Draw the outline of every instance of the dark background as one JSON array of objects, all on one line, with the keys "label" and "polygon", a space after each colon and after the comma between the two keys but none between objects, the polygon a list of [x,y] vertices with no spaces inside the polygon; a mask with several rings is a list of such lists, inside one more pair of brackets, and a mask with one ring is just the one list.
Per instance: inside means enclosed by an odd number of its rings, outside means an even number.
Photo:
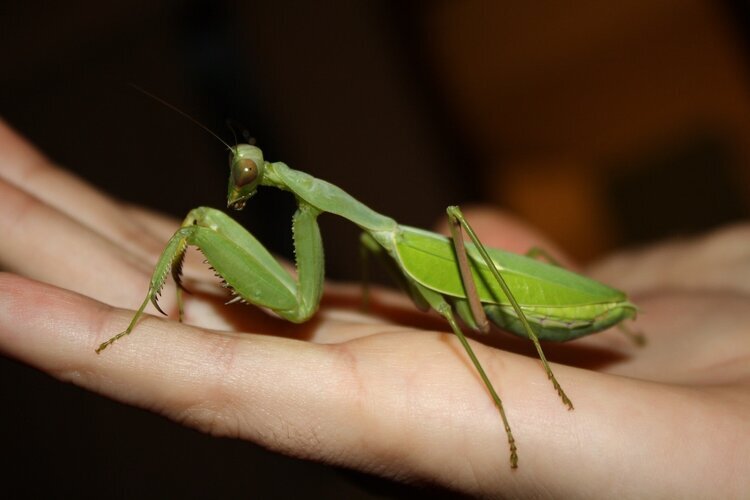
[{"label": "dark background", "polygon": [[[181,217],[195,205],[223,206],[226,183],[226,148],[178,115],[130,88],[132,82],[168,100],[232,142],[226,119],[233,119],[254,136],[270,161],[281,161],[337,184],[377,210],[409,225],[431,227],[450,203],[486,202],[510,209],[538,225],[584,263],[615,248],[700,232],[747,217],[750,206],[750,110],[748,10],[742,2],[678,1],[577,2],[574,6],[553,2],[443,1],[296,2],[162,1],[131,0],[127,2],[4,2],[0,8],[0,114],[56,161],[112,195]],[[0,488],[29,496],[51,491],[58,496],[212,496],[294,496],[359,497],[398,496],[413,493],[399,485],[267,453],[248,443],[211,438],[146,413],[64,385],[5,358],[0,363],[0,447],[12,465],[1,470]],[[282,193],[263,191],[239,218],[275,251],[290,256],[292,199]],[[335,279],[358,278],[357,230],[331,216],[321,218],[329,275]]]}]

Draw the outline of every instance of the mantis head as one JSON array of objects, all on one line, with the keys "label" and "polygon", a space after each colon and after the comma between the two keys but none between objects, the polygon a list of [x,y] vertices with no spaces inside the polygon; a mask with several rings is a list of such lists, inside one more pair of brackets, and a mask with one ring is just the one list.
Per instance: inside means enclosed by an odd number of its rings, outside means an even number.
[{"label": "mantis head", "polygon": [[247,200],[254,195],[263,178],[265,164],[262,152],[258,147],[246,144],[240,144],[231,149],[231,153],[229,161],[230,165],[230,172],[227,199],[227,206],[236,210],[243,209]]}]

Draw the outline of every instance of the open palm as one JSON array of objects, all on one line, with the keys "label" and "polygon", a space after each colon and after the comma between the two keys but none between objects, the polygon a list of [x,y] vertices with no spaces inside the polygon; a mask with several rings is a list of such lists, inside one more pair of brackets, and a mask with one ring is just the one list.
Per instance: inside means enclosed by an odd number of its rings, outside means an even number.
[{"label": "open palm", "polygon": [[[0,351],[60,378],[208,432],[250,440],[273,450],[411,482],[429,483],[472,495],[513,496],[631,496],[652,495],[739,496],[750,489],[750,284],[750,229],[740,225],[694,241],[675,243],[615,256],[589,269],[592,276],[629,292],[642,311],[635,327],[647,333],[648,345],[640,349],[614,330],[562,345],[545,345],[556,375],[577,408],[567,412],[549,383],[530,343],[497,332],[475,340],[473,346],[503,400],[519,447],[519,470],[510,470],[505,433],[494,405],[459,343],[439,317],[417,312],[399,293],[376,289],[369,312],[360,312],[358,286],[328,284],[320,312],[306,324],[296,326],[244,305],[223,306],[226,297],[209,270],[193,254],[186,263],[186,283],[193,293],[186,299],[186,324],[146,316],[133,333],[97,357],[94,347],[125,327],[143,298],[152,267],[177,222],[110,199],[53,165],[4,125],[0,124],[0,268],[10,272],[0,274]],[[492,210],[465,211],[485,244],[521,251],[532,245],[550,246],[526,226]],[[166,311],[175,314],[174,294],[167,287],[161,302]]]}]

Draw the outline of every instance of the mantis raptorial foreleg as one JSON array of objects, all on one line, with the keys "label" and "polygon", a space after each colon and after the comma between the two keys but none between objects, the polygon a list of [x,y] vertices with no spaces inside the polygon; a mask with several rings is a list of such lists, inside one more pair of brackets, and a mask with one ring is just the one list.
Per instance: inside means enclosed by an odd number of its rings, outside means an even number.
[{"label": "mantis raptorial foreleg", "polygon": [[477,295],[475,281],[468,262],[469,256],[463,243],[463,229],[468,234],[472,242],[513,308],[528,337],[533,343],[542,362],[546,372],[553,385],[563,402],[569,409],[573,409],[573,405],[554,375],[543,351],[537,336],[509,287],[481,242],[457,206],[450,206],[447,210],[453,243],[456,249],[458,263],[463,283],[467,293],[467,299],[470,305],[475,302],[478,306],[470,308],[476,321],[479,325],[487,321],[486,315]]},{"label": "mantis raptorial foreleg", "polygon": [[227,287],[243,301],[271,309],[283,318],[296,323],[303,322],[310,318],[316,310],[322,294],[324,273],[322,240],[316,218],[320,212],[302,201],[293,217],[292,226],[296,258],[297,280],[289,274],[260,242],[235,221],[222,212],[211,208],[203,207],[192,210],[185,219],[181,227],[172,237],[160,257],[152,277],[146,298],[126,329],[100,345],[96,352],[101,351],[120,338],[130,333],[150,300],[162,313],[156,301],[170,270],[178,283],[182,257],[188,245],[193,245],[199,248],[215,271],[224,281]]}]

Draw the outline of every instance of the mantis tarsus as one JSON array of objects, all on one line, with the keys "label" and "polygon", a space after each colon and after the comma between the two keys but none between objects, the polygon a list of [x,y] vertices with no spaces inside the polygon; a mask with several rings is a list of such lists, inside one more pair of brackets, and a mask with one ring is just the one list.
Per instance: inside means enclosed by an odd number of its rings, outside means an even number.
[{"label": "mantis tarsus", "polygon": [[[360,227],[363,253],[379,256],[395,275],[401,286],[421,309],[433,309],[445,318],[463,346],[484,383],[500,413],[509,442],[511,467],[517,467],[518,459],[515,441],[501,401],[456,320],[457,315],[472,329],[487,333],[491,323],[533,341],[548,377],[563,401],[571,410],[573,405],[556,379],[544,355],[539,340],[565,341],[603,330],[635,315],[636,309],[624,293],[580,275],[533,258],[483,246],[457,206],[447,208],[452,238],[400,224],[394,220],[377,213],[334,185],[280,163],[266,162],[259,148],[245,143],[231,148],[228,207],[240,210],[261,185],[291,192],[296,198],[298,207],[292,223],[297,275],[293,277],[256,238],[223,212],[205,207],[193,209],[169,241],[154,270],[147,295],[126,329],[100,345],[97,353],[133,330],[149,301],[158,309],[157,297],[170,271],[176,282],[181,321],[183,316],[180,277],[183,258],[188,244],[198,247],[238,300],[268,308],[283,318],[296,323],[307,321],[316,311],[322,295],[324,276],[323,248],[317,217],[326,212],[341,216]],[[464,242],[464,231],[471,242]]]}]

